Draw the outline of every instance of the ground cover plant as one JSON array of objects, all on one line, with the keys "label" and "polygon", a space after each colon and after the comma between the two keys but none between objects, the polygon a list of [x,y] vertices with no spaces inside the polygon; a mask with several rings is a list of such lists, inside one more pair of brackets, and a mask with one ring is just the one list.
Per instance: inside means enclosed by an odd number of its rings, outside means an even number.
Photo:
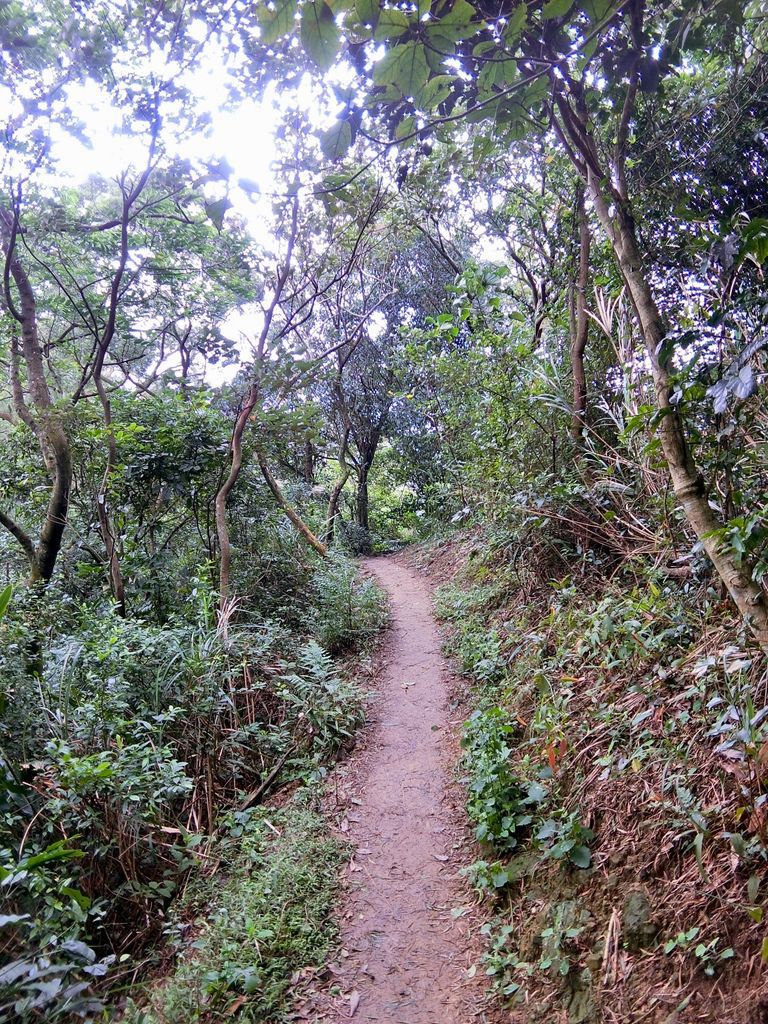
[{"label": "ground cover plant", "polygon": [[758,1019],[765,993],[755,972],[765,953],[763,911],[766,864],[761,756],[765,715],[764,667],[722,611],[721,598],[705,581],[669,579],[651,562],[618,568],[606,579],[598,561],[573,556],[570,577],[540,578],[537,602],[523,602],[509,582],[517,570],[507,532],[463,540],[458,579],[438,590],[438,610],[450,629],[449,646],[472,685],[475,708],[464,727],[462,774],[468,788],[468,811],[485,856],[470,869],[470,879],[492,908],[485,968],[522,1020],[548,1019],[554,998],[572,1020],[631,1020],[641,1010],[654,1020],[679,1008],[680,1019]]}]

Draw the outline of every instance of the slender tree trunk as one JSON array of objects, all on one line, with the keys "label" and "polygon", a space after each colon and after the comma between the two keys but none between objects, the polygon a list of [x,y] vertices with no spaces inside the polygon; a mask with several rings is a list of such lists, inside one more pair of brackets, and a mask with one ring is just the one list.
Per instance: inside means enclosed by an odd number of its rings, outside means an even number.
[{"label": "slender tree trunk", "polygon": [[102,539],[106,549],[109,574],[110,588],[118,614],[124,617],[126,613],[124,582],[122,574],[116,536],[114,528],[107,505],[107,482],[105,474],[100,491],[96,495],[96,503],[97,513]]},{"label": "slender tree trunk", "polygon": [[272,474],[261,451],[257,449],[257,456],[262,474],[272,493],[290,521],[308,544],[319,554],[323,557],[327,557],[328,551],[327,546],[316,536],[286,499],[278,483]]},{"label": "slender tree trunk", "polygon": [[328,504],[324,534],[324,541],[326,545],[330,545],[333,541],[335,533],[336,522],[339,512],[339,504],[344,487],[351,474],[351,467],[348,465],[344,465],[341,474],[337,479],[331,491]]},{"label": "slender tree trunk", "polygon": [[232,552],[227,520],[227,500],[239,477],[243,462],[242,443],[244,431],[258,399],[258,386],[254,383],[251,387],[243,406],[235,422],[230,449],[231,457],[229,473],[216,494],[214,506],[215,523],[220,556],[219,577],[219,596],[220,608],[224,607],[229,597]]},{"label": "slender tree trunk", "polygon": [[584,362],[584,355],[588,341],[589,325],[586,306],[586,296],[589,279],[590,239],[589,227],[585,207],[584,184],[580,182],[577,186],[576,201],[576,214],[579,232],[579,264],[573,304],[574,308],[570,353],[573,387],[573,403],[571,425],[571,433],[575,440],[581,440],[587,423],[587,389]]},{"label": "slender tree trunk", "polygon": [[328,504],[323,541],[329,546],[333,542],[341,495],[346,484],[351,474],[352,469],[347,460],[349,452],[348,446],[351,429],[347,424],[342,437],[338,457],[338,461],[341,471],[331,491]]},{"label": "slender tree trunk", "polygon": [[117,463],[117,446],[113,426],[111,404],[101,376],[101,366],[94,374],[94,381],[102,407],[104,422],[107,433],[107,462],[99,490],[96,495],[96,507],[100,530],[107,555],[109,574],[110,588],[118,614],[125,617],[126,611],[124,582],[120,562],[120,554],[115,531],[108,507],[108,494],[109,482]]},{"label": "slender tree trunk", "polygon": [[703,547],[724,582],[733,601],[748,623],[760,645],[768,652],[768,603],[761,587],[752,579],[749,567],[738,562],[732,553],[726,550],[719,535],[723,526],[708,503],[704,479],[693,462],[678,409],[671,401],[672,385],[668,358],[662,350],[667,331],[654,297],[637,243],[634,221],[629,203],[615,202],[616,211],[613,215],[602,191],[602,184],[594,174],[589,174],[589,186],[598,217],[609,238],[638,321],[651,367],[660,417],[658,432],[676,498]]}]

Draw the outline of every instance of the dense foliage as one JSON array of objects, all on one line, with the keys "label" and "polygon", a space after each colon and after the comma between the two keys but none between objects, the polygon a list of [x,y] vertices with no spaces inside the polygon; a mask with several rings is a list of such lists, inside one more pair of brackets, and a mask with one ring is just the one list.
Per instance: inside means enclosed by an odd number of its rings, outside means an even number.
[{"label": "dense foliage", "polygon": [[[556,908],[528,950],[509,946],[522,906],[510,895],[531,866],[587,873],[606,849],[605,821],[648,797],[669,859],[634,866],[677,883],[697,912],[664,920],[679,972],[702,966],[724,994],[753,983],[750,964],[766,958],[759,896],[765,873],[765,659],[768,642],[768,420],[764,399],[766,337],[768,12],[765,2],[369,0],[75,2],[0,2],[2,154],[0,158],[0,744],[1,1015],[29,1021],[95,1017],[145,975],[165,936],[183,927],[180,890],[199,883],[231,838],[260,869],[251,890],[239,891],[248,864],[235,862],[207,948],[205,979],[176,972],[165,1007],[151,998],[147,1017],[235,1012],[276,1020],[289,975],[306,956],[298,916],[321,957],[335,848],[325,843],[312,801],[282,811],[296,845],[272,844],[257,804],[280,783],[304,783],[313,794],[362,717],[362,691],[348,657],[365,649],[385,622],[381,595],[349,558],[450,529],[474,529],[469,589],[444,591],[441,603],[477,699],[464,735],[470,813],[487,856],[473,870],[477,886],[510,901],[491,938],[490,969],[510,997],[552,967],[571,983],[598,934]],[[226,915],[251,927],[275,964],[250,973]],[[304,894],[295,921],[265,906],[271,883]],[[708,928],[716,909],[709,878],[722,883],[722,928]],[[324,862],[317,886],[304,870],[313,859]]]}]

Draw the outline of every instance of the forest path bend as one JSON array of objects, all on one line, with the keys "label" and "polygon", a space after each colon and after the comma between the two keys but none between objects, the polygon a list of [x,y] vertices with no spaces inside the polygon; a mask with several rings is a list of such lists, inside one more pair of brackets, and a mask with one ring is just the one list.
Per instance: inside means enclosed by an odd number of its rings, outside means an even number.
[{"label": "forest path bend", "polygon": [[[470,970],[480,954],[472,935],[472,895],[458,872],[467,859],[467,833],[462,807],[463,796],[451,773],[457,751],[449,707],[449,669],[441,653],[441,639],[432,614],[430,588],[417,572],[398,558],[366,559],[365,568],[389,594],[393,624],[384,646],[377,683],[378,699],[368,745],[337,771],[344,794],[338,797],[345,809],[344,825],[355,847],[341,926],[342,947],[348,955],[334,974],[343,994],[306,1019],[333,1022],[348,1020],[394,1024],[472,1024],[490,1019],[483,1008],[482,971]],[[466,913],[453,917],[451,909],[462,906]]]}]

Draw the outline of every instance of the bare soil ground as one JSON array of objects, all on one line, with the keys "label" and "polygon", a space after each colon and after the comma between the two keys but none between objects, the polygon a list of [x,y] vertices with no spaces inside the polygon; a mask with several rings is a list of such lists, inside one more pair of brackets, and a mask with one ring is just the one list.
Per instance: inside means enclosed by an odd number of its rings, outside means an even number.
[{"label": "bare soil ground", "polygon": [[455,733],[463,717],[452,702],[450,669],[441,653],[441,639],[432,614],[430,588],[423,575],[399,558],[369,559],[364,565],[390,595],[393,625],[383,648],[367,744],[335,771],[335,811],[340,829],[355,847],[349,864],[348,889],[341,913],[341,962],[329,966],[330,979],[323,990],[306,993],[298,1019],[333,1024],[346,1020],[400,1024],[489,1024],[496,1019],[487,999],[477,940],[477,911],[470,888],[458,871],[474,858],[462,809],[463,795],[453,776],[458,753]]}]

